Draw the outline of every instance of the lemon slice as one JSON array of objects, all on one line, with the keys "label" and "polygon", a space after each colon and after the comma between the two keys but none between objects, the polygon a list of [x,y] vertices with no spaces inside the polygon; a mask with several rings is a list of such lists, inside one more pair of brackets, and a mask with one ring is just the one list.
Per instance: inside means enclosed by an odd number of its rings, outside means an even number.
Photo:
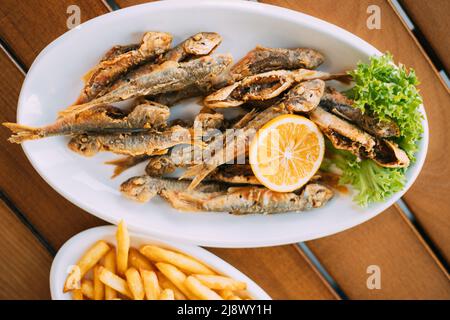
[{"label": "lemon slice", "polygon": [[325,147],[323,135],[315,124],[305,117],[294,115],[282,115],[268,122],[259,130],[250,144],[249,153],[249,158],[252,169],[258,180],[265,186],[271,190],[279,192],[290,192],[299,188],[309,181],[319,168],[323,159]]}]

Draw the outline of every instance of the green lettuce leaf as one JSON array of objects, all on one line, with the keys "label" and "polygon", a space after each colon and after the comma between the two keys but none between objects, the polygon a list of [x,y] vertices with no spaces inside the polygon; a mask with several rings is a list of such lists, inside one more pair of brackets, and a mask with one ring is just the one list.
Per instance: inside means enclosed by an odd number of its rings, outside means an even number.
[{"label": "green lettuce leaf", "polygon": [[[349,73],[355,81],[355,86],[345,93],[354,100],[354,105],[364,112],[369,112],[377,116],[381,119],[390,119],[396,122],[400,129],[400,137],[394,140],[408,155],[413,163],[417,149],[417,143],[421,138],[423,131],[421,122],[423,117],[418,108],[423,101],[417,88],[418,81],[413,69],[408,70],[402,65],[396,67],[393,63],[392,57],[389,53],[379,57],[371,57],[369,64],[359,63],[356,69]],[[361,160],[349,152],[335,149],[331,143],[327,143],[328,158],[320,169],[329,171],[333,164],[343,173],[340,179],[340,184],[350,184],[356,192],[354,199],[359,205],[364,206],[374,202],[381,202],[395,193],[403,189],[406,181],[405,174],[406,169],[395,169],[381,167],[371,160]]]}]

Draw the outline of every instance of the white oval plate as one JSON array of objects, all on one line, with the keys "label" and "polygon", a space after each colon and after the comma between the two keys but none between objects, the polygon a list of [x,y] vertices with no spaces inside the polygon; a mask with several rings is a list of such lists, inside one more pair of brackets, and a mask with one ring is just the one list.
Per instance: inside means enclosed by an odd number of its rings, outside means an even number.
[{"label": "white oval plate", "polygon": [[[114,226],[103,226],[89,229],[78,234],[71,238],[61,247],[53,261],[50,273],[50,285],[51,295],[53,300],[71,300],[71,293],[63,293],[63,286],[70,266],[75,265],[84,253],[87,250],[96,242],[100,240],[104,240],[112,244],[116,245],[115,235],[117,228]],[[234,267],[218,257],[202,248],[196,246],[179,244],[172,242],[165,242],[146,235],[138,234],[130,232],[130,246],[137,248],[146,244],[151,244],[155,245],[189,255],[197,259],[218,273],[246,283],[248,291],[255,300],[271,300],[270,296],[254,282],[248,277]]]},{"label": "white oval plate", "polygon": [[[159,30],[171,32],[175,37],[175,43],[199,31],[216,31],[224,37],[218,52],[231,52],[236,60],[258,44],[271,47],[312,47],[324,53],[327,59],[320,69],[335,72],[354,68],[358,60],[367,61],[369,56],[380,54],[374,47],[348,32],[321,20],[293,11],[277,7],[244,1],[163,1],[128,8],[95,18],[64,34],[44,49],[33,64],[26,78],[20,96],[18,110],[18,123],[37,126],[53,123],[58,111],[74,102],[82,87],[82,77],[112,45],[137,42],[145,30]],[[225,213],[181,213],[171,208],[160,199],[155,199],[146,204],[139,204],[123,198],[118,190],[120,183],[132,176],[144,173],[142,165],[111,181],[112,168],[102,163],[107,160],[116,159],[115,155],[103,153],[91,158],[84,158],[70,151],[66,146],[67,138],[57,137],[28,142],[23,145],[24,151],[39,174],[57,191],[79,207],[111,223],[116,223],[122,218],[126,220],[131,230],[162,238],[188,242],[200,245],[220,247],[252,247],[278,245],[308,240],[325,236],[353,227],[375,216],[393,204],[411,185],[417,176],[424,162],[428,143],[428,126],[425,118],[423,123],[425,132],[420,144],[416,162],[408,169],[406,188],[383,203],[374,204],[364,209],[353,203],[350,197],[338,196],[324,207],[304,213],[293,213],[270,215],[233,216]],[[193,117],[200,107],[194,101],[190,101],[173,108],[173,117]]]}]

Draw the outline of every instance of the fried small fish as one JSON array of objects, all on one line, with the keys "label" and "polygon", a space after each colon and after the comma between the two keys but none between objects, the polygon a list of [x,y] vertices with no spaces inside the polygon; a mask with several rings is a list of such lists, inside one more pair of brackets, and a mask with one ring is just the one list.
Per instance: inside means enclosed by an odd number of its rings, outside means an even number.
[{"label": "fried small fish", "polygon": [[40,127],[31,127],[14,123],[3,123],[4,126],[8,128],[14,133],[8,140],[13,143],[21,143],[28,140],[34,140],[52,136],[63,135],[71,135],[87,133],[128,132],[146,131],[150,128],[160,128],[165,126],[170,114],[169,107],[150,101],[143,101],[128,114],[124,113],[121,109],[107,105],[95,107],[76,114],[61,118],[51,125]]},{"label": "fried small fish", "polygon": [[[189,181],[182,181],[172,178],[165,178],[151,177],[147,175],[141,175],[143,176],[132,177],[121,184],[120,189],[121,193],[127,198],[139,202],[147,202],[152,199],[155,195],[159,194],[164,190],[170,190],[179,191],[186,190],[189,184]],[[207,182],[199,186],[198,190],[205,192],[217,192],[226,190],[227,186],[223,184]]]},{"label": "fried small fish", "polygon": [[[191,190],[216,168],[224,163],[228,163],[236,158],[244,156],[248,149],[241,146],[247,146],[250,140],[256,132],[266,123],[277,116],[289,113],[293,110],[311,109],[314,104],[318,104],[323,93],[324,83],[320,84],[322,91],[315,87],[319,84],[311,85],[310,81],[305,81],[292,88],[283,100],[278,104],[268,108],[255,115],[251,115],[242,123],[238,123],[239,131],[233,130],[229,130],[220,137],[216,137],[205,149],[205,153],[214,155],[212,157],[203,159],[203,163],[192,166],[182,175],[182,178],[194,177],[189,188]],[[234,139],[237,134],[239,139]],[[314,90],[307,90],[312,87]]]},{"label": "fried small fish", "polygon": [[[182,62],[194,58],[210,54],[218,47],[222,40],[221,36],[219,34],[211,32],[201,32],[190,37],[163,55],[159,62],[170,61]],[[217,84],[222,82],[221,73],[202,81],[192,84],[187,87],[180,90],[162,93],[151,97],[152,100],[168,106],[174,105],[180,101],[189,98],[207,95],[216,89],[218,89]]]},{"label": "fried small fish", "polygon": [[92,100],[109,85],[133,68],[134,68],[157,57],[169,49],[173,38],[170,34],[162,32],[148,32],[144,34],[140,47],[136,48],[132,46],[120,47],[115,47],[107,53],[100,63],[88,72],[84,77],[86,82],[81,94],[76,103],[77,104],[82,104]]},{"label": "fried small fish", "polygon": [[151,155],[176,145],[181,144],[188,144],[195,143],[191,129],[187,129],[179,126],[173,126],[161,132],[153,130],[148,130],[147,132],[131,133],[107,134],[95,134],[91,135],[87,134],[77,135],[71,139],[68,146],[73,151],[88,157],[92,156],[101,151],[108,151],[119,154],[123,154],[135,156],[147,154]]},{"label": "fried small fish", "polygon": [[397,146],[394,142],[384,139],[377,138],[362,130],[358,127],[350,123],[327,111],[320,106],[309,113],[309,117],[316,124],[332,143],[335,148],[349,151],[360,158],[365,159],[371,159],[381,166],[392,168],[401,168],[409,166],[410,161],[406,153]]},{"label": "fried small fish", "polygon": [[353,101],[334,89],[328,87],[322,98],[320,105],[326,110],[333,113],[338,116],[355,124],[363,129],[367,132],[377,137],[382,138],[398,137],[400,134],[400,130],[397,124],[391,120],[382,120],[373,115],[367,113],[363,113],[360,109],[353,106]]},{"label": "fried small fish", "polygon": [[60,116],[66,116],[72,113],[78,113],[84,110],[92,108],[93,106],[121,101],[141,96],[150,96],[172,91],[181,90],[195,83],[206,79],[222,72],[226,67],[232,63],[231,55],[218,55],[216,56],[207,56],[182,63],[170,61],[165,62],[160,65],[144,65],[129,73],[122,79],[114,83],[105,94],[93,100],[83,104],[71,106],[60,112]]},{"label": "fried small fish", "polygon": [[314,69],[324,62],[324,56],[316,50],[305,48],[288,49],[280,48],[267,48],[260,46],[258,46],[251,51],[243,58],[232,67],[230,73],[234,81],[238,81],[246,77],[269,71],[285,69],[287,70],[303,68],[308,69]]},{"label": "fried small fish", "polygon": [[214,32],[200,32],[190,37],[165,53],[159,61],[159,63],[167,61],[171,61],[180,62],[184,61],[189,58],[207,55],[213,52],[220,44],[223,38],[218,34]]},{"label": "fried small fish", "polygon": [[200,211],[227,212],[238,215],[255,213],[260,214],[269,214],[298,211],[303,211],[320,207],[327,203],[333,196],[333,191],[324,185],[312,183],[306,185],[300,194],[294,193],[278,193],[262,187],[250,186],[229,188],[225,191],[211,192],[210,193],[198,190],[191,191],[187,191],[181,188],[167,188],[162,190],[160,194],[171,206],[179,210],[186,211]]},{"label": "fried small fish", "polygon": [[304,69],[292,70],[294,71],[284,70],[272,71],[247,77],[240,81],[219,90],[205,97],[204,101],[204,105],[210,108],[225,108],[236,107],[252,101],[266,101],[276,98],[296,84],[302,81],[318,79],[325,80],[348,78],[348,74],[331,74],[323,72]]}]

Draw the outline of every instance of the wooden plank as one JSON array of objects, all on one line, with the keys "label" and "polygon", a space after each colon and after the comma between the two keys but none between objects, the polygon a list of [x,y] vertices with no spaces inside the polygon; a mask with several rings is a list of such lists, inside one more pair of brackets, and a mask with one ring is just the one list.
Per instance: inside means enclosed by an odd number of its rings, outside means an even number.
[{"label": "wooden plank", "polygon": [[[31,166],[22,151],[20,146],[8,143],[6,139],[9,135],[8,130],[4,129],[0,131],[0,141],[2,152],[0,159],[0,163],[3,169],[1,174],[0,187],[15,204],[43,234],[53,247],[57,248],[71,236],[87,228],[105,223],[100,220],[86,213],[60,196],[49,186],[42,179]],[[101,1],[59,1],[53,0],[45,3],[38,1],[17,2],[8,0],[3,2],[0,11],[0,36],[23,62],[27,68],[42,48],[55,38],[66,31],[67,7],[71,4],[79,5],[81,11],[81,20],[84,21],[94,16],[108,11]],[[15,121],[18,96],[23,80],[23,76],[2,51],[0,57],[0,64],[3,71],[0,78],[3,85],[0,89],[3,111],[0,117],[0,122]]]},{"label": "wooden plank", "polygon": [[[448,260],[450,256],[450,236],[448,232],[450,225],[450,199],[446,196],[450,191],[450,165],[447,160],[449,155],[446,136],[450,126],[446,119],[450,118],[448,107],[450,98],[440,79],[421,49],[404,27],[388,2],[379,0],[375,1],[369,0],[358,1],[344,0],[338,2],[333,0],[311,1],[277,0],[265,0],[262,2],[283,6],[309,14],[333,23],[348,30],[384,51],[388,50],[393,53],[396,60],[414,68],[422,82],[420,88],[423,95],[430,127],[431,139],[426,162],[422,172],[412,188],[405,196],[404,200],[413,211],[417,219],[440,251]],[[381,30],[370,30],[366,27],[367,9],[368,5],[378,5],[381,10]],[[404,232],[415,234],[414,228],[405,228],[405,224],[399,224],[400,218],[387,220],[378,218],[378,223],[394,223],[398,225],[386,226],[379,226],[390,230],[394,235]],[[337,236],[332,236],[320,241],[329,241],[329,247],[325,250],[318,252],[320,260],[328,256],[334,256],[334,252],[341,250],[339,243],[332,240]],[[342,233],[343,237],[348,237],[347,248],[365,246],[352,232]],[[337,258],[335,262],[351,275],[353,261]],[[434,259],[426,259],[430,265],[428,269],[431,273],[440,272]],[[419,291],[424,297],[437,295],[442,292],[437,286],[434,291]],[[383,257],[385,254],[380,247],[371,247],[371,251],[377,256]],[[421,238],[408,236],[405,240],[412,241],[421,243]],[[355,228],[362,233],[368,232],[365,225]],[[390,215],[400,215],[399,210],[389,209]],[[371,233],[375,239],[380,239],[383,235],[376,232]],[[348,291],[350,297],[358,296],[356,292]],[[402,255],[404,251],[398,251],[397,255]],[[436,192],[436,186],[439,186],[439,192]]]},{"label": "wooden plank", "polygon": [[447,36],[450,29],[450,22],[447,15],[450,11],[450,1],[446,0],[421,1],[413,0],[400,0],[401,4],[416,26],[423,34],[448,72],[450,71],[450,60],[449,56],[450,48],[450,38]]},{"label": "wooden plank", "polygon": [[333,290],[322,278],[309,263],[307,259],[296,245],[281,246],[253,249],[208,249],[212,252],[236,267],[247,275],[258,284],[274,299],[336,299],[338,297]]},{"label": "wooden plank", "polygon": [[[6,140],[11,133],[3,127],[0,131],[0,144],[2,151],[0,157],[0,188],[42,233],[53,247],[57,248],[71,236],[89,227],[102,224],[100,220],[86,213],[63,198],[42,179],[32,167],[19,145],[11,144]],[[0,89],[0,102],[2,106],[2,111],[0,115],[0,123],[8,121],[15,121],[18,96],[23,79],[23,76],[3,52],[0,52],[0,81],[2,85]]]},{"label": "wooden plank", "polygon": [[123,8],[131,6],[145,3],[159,1],[157,0],[153,0],[147,1],[149,0],[115,0],[115,3],[121,8]]},{"label": "wooden plank", "polygon": [[94,17],[108,12],[108,10],[101,0],[48,0],[44,1],[36,0],[19,1],[11,0],[2,0],[2,4],[0,7],[0,36],[8,45],[13,50],[15,54],[25,65],[29,67],[39,52],[48,44],[64,32],[68,31],[67,20],[69,16],[67,10],[70,5],[77,5],[80,9],[80,14],[81,22],[84,22]]},{"label": "wooden plank", "polygon": [[[437,263],[406,218],[392,207],[380,215],[364,224],[341,233],[306,243],[350,299],[450,299],[450,289],[448,276]],[[370,275],[367,270],[370,265],[379,266],[381,277],[381,289],[368,289],[367,280]]]},{"label": "wooden plank", "polygon": [[46,249],[8,207],[1,199],[0,202],[0,255],[2,258],[0,265],[0,299],[49,299],[50,297],[48,274],[49,274],[52,258]]}]

